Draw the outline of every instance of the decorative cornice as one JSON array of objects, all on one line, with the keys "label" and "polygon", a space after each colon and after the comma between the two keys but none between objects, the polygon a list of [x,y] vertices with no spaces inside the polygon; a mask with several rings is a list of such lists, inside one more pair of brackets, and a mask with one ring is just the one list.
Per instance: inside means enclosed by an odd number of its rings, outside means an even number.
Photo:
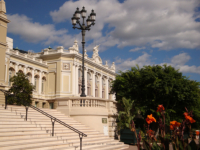
[{"label": "decorative cornice", "polygon": [[[46,65],[42,63],[32,60],[28,58],[23,57],[19,55],[14,54],[12,53],[13,54],[8,53],[6,53],[12,57],[18,58],[18,59],[26,61],[40,66],[48,68],[48,65]],[[12,58],[11,57],[11,59],[12,59]]]},{"label": "decorative cornice", "polygon": [[6,46],[7,46],[7,44],[2,42],[0,42],[1,45]]},{"label": "decorative cornice", "polygon": [[5,21],[3,22],[9,23],[11,21],[9,20],[8,19],[1,16],[0,15],[0,20]]},{"label": "decorative cornice", "polygon": [[[10,63],[15,63],[17,65],[21,64],[25,66],[27,65],[27,64],[15,61],[15,60],[10,59]],[[36,67],[30,66],[28,64],[28,67],[33,69],[34,70],[38,70],[46,72],[49,72],[47,71]]]}]

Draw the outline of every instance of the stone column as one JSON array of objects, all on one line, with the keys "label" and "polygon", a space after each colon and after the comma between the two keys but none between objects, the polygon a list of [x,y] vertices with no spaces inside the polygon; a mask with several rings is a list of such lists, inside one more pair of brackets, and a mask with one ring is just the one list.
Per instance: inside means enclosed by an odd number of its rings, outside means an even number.
[{"label": "stone column", "polygon": [[29,66],[24,66],[24,73],[26,76],[27,72],[27,67]]},{"label": "stone column", "polygon": [[40,95],[41,93],[41,89],[42,91],[41,87],[42,88],[41,86],[42,82],[42,74],[40,70],[39,75],[39,86],[38,90],[39,90],[38,94]]},{"label": "stone column", "polygon": [[18,71],[18,65],[20,64],[16,63],[15,64],[15,76]]},{"label": "stone column", "polygon": [[92,83],[92,94],[94,98],[95,96],[95,72],[93,70],[92,79],[93,82]]},{"label": "stone column", "polygon": [[99,97],[102,98],[102,75],[100,75],[99,78]]},{"label": "stone column", "polygon": [[108,78],[109,77],[105,78],[105,83],[106,85],[105,88],[106,86],[105,91],[105,99],[109,99],[108,94]]},{"label": "stone column", "polygon": [[85,94],[87,97],[87,68],[85,68],[84,71],[85,83]]}]

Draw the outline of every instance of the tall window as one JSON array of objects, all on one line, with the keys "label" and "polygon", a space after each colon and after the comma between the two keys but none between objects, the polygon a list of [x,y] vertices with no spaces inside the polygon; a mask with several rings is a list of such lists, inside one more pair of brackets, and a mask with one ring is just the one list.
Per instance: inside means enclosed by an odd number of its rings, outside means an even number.
[{"label": "tall window", "polygon": [[95,97],[98,97],[98,81],[97,83],[98,79],[97,74],[95,77]]},{"label": "tall window", "polygon": [[87,95],[91,95],[91,90],[90,77],[91,77],[89,72],[87,72]]},{"label": "tall window", "polygon": [[102,98],[105,98],[105,90],[104,83],[105,85],[105,80],[106,79],[102,78]]},{"label": "tall window", "polygon": [[41,91],[42,90],[41,92],[44,93],[45,89],[45,84],[46,78],[44,76],[42,79]]},{"label": "tall window", "polygon": [[79,95],[81,92],[81,88],[82,82],[81,81],[82,73],[80,69],[78,71],[78,91]]},{"label": "tall window", "polygon": [[109,94],[111,89],[110,86],[110,81],[108,81],[108,98],[111,99],[111,95]]},{"label": "tall window", "polygon": [[38,81],[39,77],[37,74],[34,79],[35,90],[37,93],[38,89],[38,83],[39,79]]},{"label": "tall window", "polygon": [[14,74],[14,69],[12,68],[9,69],[9,73],[8,80],[9,86],[11,86],[10,78],[11,80],[11,78]]},{"label": "tall window", "polygon": [[9,81],[9,86],[11,86],[11,84],[10,80],[12,76],[12,72],[13,71],[9,70],[9,76],[8,83]]},{"label": "tall window", "polygon": [[34,82],[36,92],[37,90],[37,78],[35,76]]},{"label": "tall window", "polygon": [[21,70],[17,71],[20,73],[23,73],[23,71]]}]

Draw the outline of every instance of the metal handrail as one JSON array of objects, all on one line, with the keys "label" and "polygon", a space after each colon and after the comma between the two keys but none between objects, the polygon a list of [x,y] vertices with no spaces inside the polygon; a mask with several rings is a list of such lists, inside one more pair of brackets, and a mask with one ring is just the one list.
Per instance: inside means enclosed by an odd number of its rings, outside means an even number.
[{"label": "metal handrail", "polygon": [[71,126],[56,118],[47,113],[36,107],[32,105],[30,107],[39,112],[46,116],[59,123],[68,128],[77,133],[83,135],[81,136],[87,137],[87,135],[80,131]]},{"label": "metal handrail", "polygon": [[[51,118],[52,126],[52,136],[54,136],[54,126],[55,122],[57,122],[73,131],[79,134],[80,142],[80,150],[82,150],[82,139],[83,137],[87,137],[87,135],[80,131],[67,124],[56,118],[47,113],[36,107],[32,105],[28,106],[35,110],[50,118]],[[26,121],[27,119],[28,105],[27,107],[26,105]]]}]

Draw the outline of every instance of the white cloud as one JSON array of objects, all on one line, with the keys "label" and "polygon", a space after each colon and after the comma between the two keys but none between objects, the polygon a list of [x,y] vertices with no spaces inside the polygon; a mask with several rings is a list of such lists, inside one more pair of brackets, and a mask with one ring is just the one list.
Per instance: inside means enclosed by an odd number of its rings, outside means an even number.
[{"label": "white cloud", "polygon": [[32,21],[32,19],[27,17],[28,16],[15,14],[13,15],[7,15],[9,20],[11,20],[11,21],[8,25],[8,32],[14,34],[18,35],[23,39],[28,42],[34,43],[38,43],[41,42],[45,45],[49,45],[53,43],[56,43],[56,45],[61,45],[65,47],[65,49],[67,49],[73,45],[75,39],[78,40],[79,47],[81,47],[81,36],[80,34],[76,35],[71,35],[67,34],[66,35],[67,31],[66,29],[56,30],[54,25],[52,24],[42,24],[35,22]]},{"label": "white cloud", "polygon": [[171,59],[171,63],[175,65],[183,65],[191,59],[191,57],[186,53],[182,53],[180,54],[175,56]]},{"label": "white cloud", "polygon": [[136,66],[136,64],[140,65],[138,66],[142,68],[144,65],[151,65],[154,63],[150,61],[152,60],[149,58],[152,56],[146,53],[144,53],[144,54],[138,57],[137,59],[133,60],[129,58],[130,59],[122,60],[122,59],[118,57],[115,59],[116,64],[116,68],[117,72],[119,70],[124,71],[129,69],[134,66]]},{"label": "white cloud", "polygon": [[[148,44],[154,48],[158,48],[162,50],[167,50],[179,48],[190,48],[188,49],[200,48],[200,42],[199,44],[200,36],[200,22],[195,22],[195,19],[199,16],[199,12],[194,12],[195,8],[200,4],[200,0],[181,0],[136,0],[127,0],[121,3],[116,0],[82,0],[80,1],[67,1],[57,10],[50,12],[53,20],[58,23],[63,21],[70,20],[78,5],[79,9],[84,5],[89,12],[89,14],[91,9],[94,9],[97,14],[96,19],[96,24],[92,28],[90,32],[86,34],[88,40],[93,40],[98,41],[101,46],[107,48],[116,45],[119,47],[132,46],[142,47]],[[102,33],[105,24],[108,24],[109,27],[114,29],[111,31],[107,31],[105,37]],[[110,41],[108,40],[113,39]]]},{"label": "white cloud", "polygon": [[56,30],[53,24],[46,24],[42,25],[42,24],[36,22],[32,22],[31,18],[26,17],[28,16],[15,14],[13,15],[7,15],[9,20],[11,20],[11,21],[8,25],[8,32],[13,34],[20,35],[20,37],[26,41],[35,43],[50,39],[54,37],[58,37],[63,35],[68,31],[64,29],[62,30]]},{"label": "white cloud", "polygon": [[130,52],[134,52],[145,49],[147,47],[137,47],[135,48],[128,51]]},{"label": "white cloud", "polygon": [[173,57],[172,56],[171,62],[167,65],[170,65],[176,68],[177,70],[178,68],[180,72],[187,73],[196,73],[200,74],[200,66],[196,66],[194,65],[190,66],[188,65],[184,65],[192,58],[186,53],[183,53],[176,55]]},{"label": "white cloud", "polygon": [[[131,69],[131,67],[136,66],[137,63],[141,69],[145,65],[158,65],[151,61],[153,60],[152,59],[150,54],[144,53],[144,54],[140,56],[134,60],[130,59],[131,58],[124,60],[119,57],[116,57],[115,60],[117,71],[120,70],[125,71]],[[187,73],[195,73],[200,74],[200,66],[196,66],[194,65],[190,66],[188,65],[184,65],[192,58],[186,53],[183,53],[173,56],[169,63],[163,63],[157,64],[160,65],[167,64],[168,66],[170,65],[176,69],[179,69],[180,72]]]}]

